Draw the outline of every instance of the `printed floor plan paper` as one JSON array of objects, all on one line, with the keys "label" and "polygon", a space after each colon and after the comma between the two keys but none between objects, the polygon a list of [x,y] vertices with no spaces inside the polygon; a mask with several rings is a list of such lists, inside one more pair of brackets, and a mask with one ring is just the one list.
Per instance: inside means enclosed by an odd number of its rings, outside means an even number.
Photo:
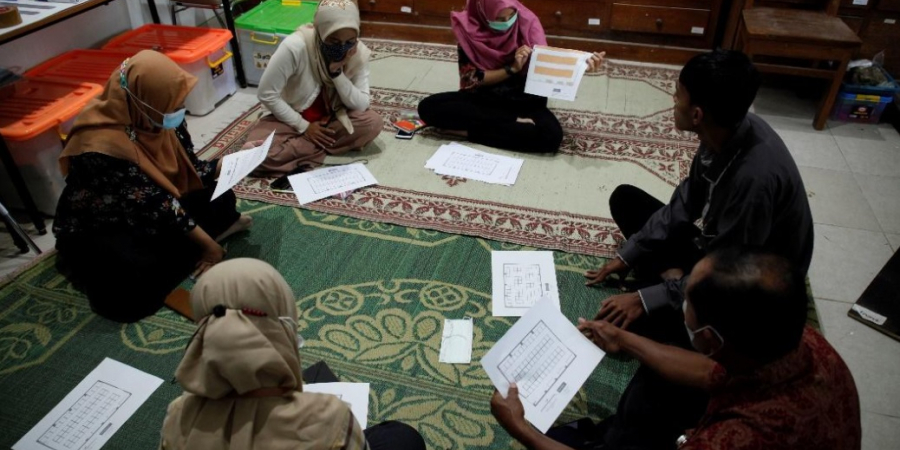
[{"label": "printed floor plan paper", "polygon": [[555,265],[552,251],[493,251],[491,255],[492,263],[492,316],[522,316],[537,302],[544,297],[549,297],[559,310],[559,298]]},{"label": "printed floor plan paper", "polygon": [[303,392],[329,394],[334,395],[343,401],[348,404],[353,414],[360,426],[363,430],[367,428],[367,421],[369,406],[369,399],[370,383],[365,383],[332,382],[334,383],[325,383],[303,384]]},{"label": "printed floor plan paper", "polygon": [[507,332],[482,359],[481,363],[497,390],[505,396],[512,381],[518,385],[519,397],[524,406],[525,418],[544,434],[563,411],[605,355],[603,351],[581,334],[577,329],[560,311],[558,305],[547,297],[538,302],[522,317]]},{"label": "printed floor plan paper", "polygon": [[290,176],[288,179],[301,205],[335,195],[341,194],[378,183],[377,181],[363,163],[353,163],[345,165],[323,168]]},{"label": "printed floor plan paper", "polygon": [[75,387],[67,396],[13,446],[13,450],[99,450],[119,428],[125,423],[162,383],[161,379],[114,360],[106,358]]}]

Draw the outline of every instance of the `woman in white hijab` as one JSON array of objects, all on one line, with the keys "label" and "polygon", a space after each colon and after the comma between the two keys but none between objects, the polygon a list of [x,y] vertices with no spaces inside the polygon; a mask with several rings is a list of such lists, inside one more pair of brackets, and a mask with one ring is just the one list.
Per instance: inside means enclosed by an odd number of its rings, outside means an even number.
[{"label": "woman in white hijab", "polygon": [[255,259],[232,259],[214,266],[198,282],[192,291],[191,302],[195,317],[199,318],[199,326],[176,372],[176,378],[186,392],[170,404],[163,426],[160,448],[166,450],[271,450],[370,449],[425,450],[424,440],[413,428],[398,422],[386,422],[363,431],[345,403],[332,395],[303,392],[302,375],[298,351],[297,312],[292,291],[282,276],[269,264]]},{"label": "woman in white hijab", "polygon": [[313,24],[302,27],[282,41],[270,60],[260,81],[257,98],[272,114],[263,118],[248,135],[248,143],[255,144],[263,140],[274,130],[275,136],[267,158],[253,174],[260,176],[289,174],[301,165],[321,166],[326,154],[340,154],[363,147],[377,137],[383,127],[383,119],[370,109],[369,78],[369,59],[371,52],[359,39],[360,17],[356,3],[352,0],[321,0]]}]

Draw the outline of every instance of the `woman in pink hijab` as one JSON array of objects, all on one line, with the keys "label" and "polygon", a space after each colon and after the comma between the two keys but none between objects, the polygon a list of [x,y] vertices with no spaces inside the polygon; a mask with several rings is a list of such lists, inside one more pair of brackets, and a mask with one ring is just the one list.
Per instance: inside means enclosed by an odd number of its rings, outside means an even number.
[{"label": "woman in pink hijab", "polygon": [[[548,108],[546,98],[524,93],[526,67],[534,45],[547,45],[546,36],[537,16],[517,0],[468,0],[465,11],[451,14],[452,27],[458,41],[460,91],[436,94],[424,99],[418,107],[420,118],[430,126],[437,127],[446,133],[488,146],[525,152],[544,153],[556,152],[562,140],[563,132],[558,120]],[[589,63],[593,69],[601,60],[598,54]]]}]

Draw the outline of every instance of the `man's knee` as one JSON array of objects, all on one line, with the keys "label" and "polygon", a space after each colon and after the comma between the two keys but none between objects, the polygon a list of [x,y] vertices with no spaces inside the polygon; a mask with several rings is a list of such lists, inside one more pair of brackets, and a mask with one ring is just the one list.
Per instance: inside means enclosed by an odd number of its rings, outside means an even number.
[{"label": "man's knee", "polygon": [[615,188],[609,199],[609,205],[611,213],[615,217],[617,213],[622,211],[623,208],[627,208],[632,199],[639,193],[643,191],[633,185],[623,184]]}]

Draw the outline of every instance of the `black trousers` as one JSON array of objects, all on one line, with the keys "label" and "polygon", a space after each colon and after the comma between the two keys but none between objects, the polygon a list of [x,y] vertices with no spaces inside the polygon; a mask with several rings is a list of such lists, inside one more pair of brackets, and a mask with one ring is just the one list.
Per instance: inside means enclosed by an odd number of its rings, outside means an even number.
[{"label": "black trousers", "polygon": [[[120,322],[134,322],[153,314],[162,307],[167,295],[190,274],[201,255],[201,249],[183,233],[152,235],[129,230],[121,230],[113,232],[60,236],[56,245],[58,252],[57,267],[77,288],[85,293],[94,312],[108,319]],[[214,239],[236,221],[240,215],[235,208],[237,197],[230,191],[210,203],[212,189],[205,189],[182,197],[179,201],[191,217]]]},{"label": "black trousers", "polygon": [[[486,93],[461,91],[436,94],[424,99],[418,106],[419,116],[427,125],[450,130],[463,130],[467,132],[469,141],[492,147],[523,152],[540,153],[552,153],[558,150],[563,138],[563,130],[557,118],[546,106],[546,102],[533,99],[514,100]],[[534,121],[534,125],[516,122],[518,118],[528,118]]]},{"label": "black trousers", "polygon": [[[660,251],[633,268],[638,276],[650,278],[649,282],[655,285],[658,280],[658,275],[669,268],[681,268],[687,275],[704,254],[693,241],[699,235],[699,231],[694,225],[690,224],[675,231]],[[642,229],[652,215],[665,205],[654,197],[639,188],[629,185],[619,185],[610,196],[609,204],[612,218],[627,239]]]},{"label": "black trousers", "polygon": [[417,430],[410,426],[401,422],[393,421],[389,421],[367,428],[364,432],[365,438],[369,445],[370,450],[426,450],[426,446],[424,440]]},{"label": "black trousers", "polygon": [[[597,425],[586,419],[549,430],[547,435],[578,450],[675,450],[677,438],[686,430],[695,426],[705,411],[709,397],[704,391],[671,383],[646,366],[641,365],[620,399],[616,414]],[[646,285],[659,283],[659,272],[678,266],[688,273],[703,254],[692,241],[698,232],[694,226],[676,231],[675,236],[643,266],[634,268]],[[610,207],[613,218],[626,238],[638,232],[655,212],[665,205],[661,202],[635,186],[621,185],[610,196]],[[680,310],[664,309],[642,317],[629,327],[631,331],[659,342],[688,349],[693,349],[683,324],[685,318]]]}]

